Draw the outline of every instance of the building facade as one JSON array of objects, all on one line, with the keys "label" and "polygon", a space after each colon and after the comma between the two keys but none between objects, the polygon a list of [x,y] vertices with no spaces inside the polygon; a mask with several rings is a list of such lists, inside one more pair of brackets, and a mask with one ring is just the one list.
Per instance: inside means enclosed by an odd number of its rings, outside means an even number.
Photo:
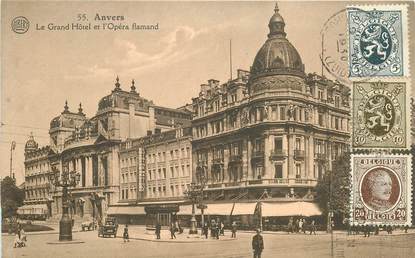
[{"label": "building facade", "polygon": [[192,145],[194,178],[200,184],[204,181],[208,202],[218,202],[253,201],[265,198],[276,202],[293,201],[311,201],[314,196],[313,188],[326,172],[331,170],[332,161],[348,149],[350,133],[349,123],[350,119],[349,88],[339,83],[314,74],[306,74],[300,55],[286,37],[284,20],[276,7],[268,25],[270,30],[268,38],[255,57],[250,72],[239,70],[237,78],[224,84],[212,79],[201,85],[199,96],[193,99],[194,117],[192,121],[193,135]]},{"label": "building facade", "polygon": [[[145,223],[150,224],[157,220],[163,225],[167,226],[172,220],[170,211],[165,209],[166,205],[181,203],[185,202],[185,192],[192,181],[191,154],[191,127],[181,127],[181,126],[167,131],[153,133],[147,136],[136,139],[129,139],[121,143],[120,150],[120,188],[121,194],[119,202],[109,209],[109,214],[118,217],[121,222],[143,224]],[[187,111],[188,117],[186,124],[190,124],[190,117]],[[177,117],[177,115],[169,114],[173,117]],[[145,212],[146,207],[151,207],[146,210]]]},{"label": "building facade", "polygon": [[50,169],[49,155],[54,154],[49,145],[39,149],[37,142],[34,139],[33,135],[31,135],[25,145],[25,159],[24,163],[25,167],[25,174],[24,191],[25,193],[24,206],[19,208],[18,213],[20,217],[31,219],[39,218],[40,219],[45,219],[53,215],[52,208],[52,201],[50,193],[49,175]]}]

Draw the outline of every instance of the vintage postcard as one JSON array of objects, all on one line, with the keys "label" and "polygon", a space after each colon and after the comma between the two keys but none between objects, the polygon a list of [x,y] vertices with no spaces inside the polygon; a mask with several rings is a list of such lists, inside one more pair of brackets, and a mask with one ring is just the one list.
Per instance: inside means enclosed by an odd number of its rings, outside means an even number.
[{"label": "vintage postcard", "polygon": [[281,257],[304,258],[415,258],[415,217],[413,164],[415,123],[413,90],[415,69],[415,3],[411,1],[338,1],[332,0],[296,1],[63,1],[1,0],[0,142],[1,222],[1,257],[53,258],[92,257],[195,258],[261,258]]}]

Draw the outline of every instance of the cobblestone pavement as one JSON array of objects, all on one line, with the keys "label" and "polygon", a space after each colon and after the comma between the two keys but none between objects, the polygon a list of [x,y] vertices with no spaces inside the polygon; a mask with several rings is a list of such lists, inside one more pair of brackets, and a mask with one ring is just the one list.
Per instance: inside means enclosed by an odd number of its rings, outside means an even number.
[{"label": "cobblestone pavement", "polygon": [[[155,257],[159,258],[170,257],[189,257],[215,258],[219,257],[236,258],[252,257],[250,244],[253,233],[239,232],[236,240],[228,241],[228,236],[219,240],[190,239],[189,241],[184,241],[187,237],[186,233],[171,241],[166,242],[137,240],[141,238],[148,238],[145,240],[154,240],[154,235],[145,234],[145,229],[141,227],[131,227],[129,231],[132,238],[130,242],[124,243],[121,237],[122,228],[119,229],[117,238],[97,238],[97,231],[81,232],[73,232],[73,239],[85,241],[80,244],[52,245],[46,243],[58,240],[58,233],[28,234],[28,242],[26,248],[12,248],[14,236],[2,235],[2,251],[3,257],[35,257],[50,258],[60,257],[64,258],[87,257],[142,257],[146,258]],[[383,257],[404,258],[415,257],[415,234],[412,232],[408,234],[395,234],[391,236],[383,234],[366,238],[361,235],[357,236],[348,236],[343,233],[333,233],[333,257],[340,258],[344,257],[373,258]],[[283,257],[296,258],[331,257],[331,236],[321,232],[316,235],[292,234],[274,234],[264,233],[265,248],[262,257],[267,258]],[[169,236],[167,231],[163,231],[162,237],[168,240]]]}]

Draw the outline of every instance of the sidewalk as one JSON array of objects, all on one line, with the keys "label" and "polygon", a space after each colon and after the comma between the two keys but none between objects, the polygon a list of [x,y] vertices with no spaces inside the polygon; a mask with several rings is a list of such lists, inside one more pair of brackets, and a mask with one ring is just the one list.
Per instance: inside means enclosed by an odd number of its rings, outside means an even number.
[{"label": "sidewalk", "polygon": [[[147,231],[145,226],[129,226],[129,233],[130,239],[147,241],[158,242],[184,243],[195,242],[208,242],[225,241],[229,241],[236,240],[235,238],[231,238],[231,232],[225,232],[225,236],[220,236],[219,239],[220,240],[210,237],[210,231],[208,238],[205,240],[205,236],[201,236],[201,232],[199,228],[197,235],[188,235],[188,229],[186,228],[182,234],[175,233],[176,239],[171,239],[170,231],[166,230],[161,230],[160,239],[156,239],[155,231]],[[122,238],[123,227],[119,227],[117,237]]]}]

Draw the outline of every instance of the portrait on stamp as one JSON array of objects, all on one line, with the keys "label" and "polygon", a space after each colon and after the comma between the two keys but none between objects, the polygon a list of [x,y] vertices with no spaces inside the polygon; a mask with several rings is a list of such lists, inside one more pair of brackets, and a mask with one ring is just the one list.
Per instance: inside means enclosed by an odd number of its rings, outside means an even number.
[{"label": "portrait on stamp", "polygon": [[403,30],[406,25],[406,7],[402,6],[396,6],[396,9],[387,8],[383,9],[379,8],[366,9],[352,8],[348,9],[349,54],[349,77],[404,76],[406,68],[404,64],[404,59],[408,57],[408,52],[406,54]]},{"label": "portrait on stamp", "polygon": [[403,82],[353,82],[353,89],[353,148],[408,148],[408,125],[407,116],[408,114],[406,105],[407,101],[407,84]]},{"label": "portrait on stamp", "polygon": [[409,155],[393,155],[381,156],[372,154],[366,155],[360,154],[352,155],[352,184],[351,207],[351,216],[353,223],[360,224],[364,223],[389,224],[401,225],[410,223],[411,217],[411,159]]},{"label": "portrait on stamp", "polygon": [[361,198],[366,207],[374,211],[385,211],[391,209],[397,202],[399,198],[401,190],[400,189],[400,183],[398,178],[393,171],[383,167],[377,167],[372,170],[368,171],[362,178],[360,185]]}]

